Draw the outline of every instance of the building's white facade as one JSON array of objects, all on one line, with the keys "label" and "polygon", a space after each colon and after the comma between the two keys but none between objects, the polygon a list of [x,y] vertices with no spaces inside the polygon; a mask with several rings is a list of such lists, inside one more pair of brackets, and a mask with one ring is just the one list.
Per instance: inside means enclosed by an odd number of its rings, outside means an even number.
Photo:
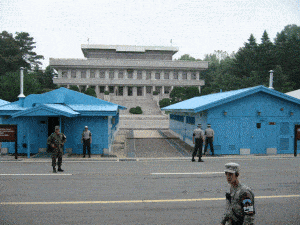
[{"label": "building's white facade", "polygon": [[155,90],[159,93],[159,98],[166,98],[174,87],[179,86],[185,87],[190,86],[194,86],[198,87],[200,91],[205,82],[201,77],[201,71],[208,68],[208,62],[202,61],[190,61],[172,60],[172,56],[179,50],[175,47],[160,47],[128,46],[92,45],[82,45],[81,48],[86,59],[50,59],[50,66],[57,70],[58,76],[53,82],[62,86],[78,85],[81,88],[94,87],[98,97],[104,99],[104,93],[114,96],[130,96],[135,97],[152,95]]}]

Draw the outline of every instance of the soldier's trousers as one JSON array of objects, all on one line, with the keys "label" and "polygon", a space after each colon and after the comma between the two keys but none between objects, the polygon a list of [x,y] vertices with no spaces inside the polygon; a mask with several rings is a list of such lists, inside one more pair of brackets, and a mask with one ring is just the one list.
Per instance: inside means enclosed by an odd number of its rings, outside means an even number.
[{"label": "soldier's trousers", "polygon": [[56,158],[58,158],[58,162],[57,163],[58,167],[61,167],[62,163],[62,152],[58,151],[60,152],[53,152],[52,155],[52,166],[55,167],[56,165]]},{"label": "soldier's trousers", "polygon": [[210,145],[210,149],[213,156],[214,155],[213,140],[213,138],[211,137],[207,137],[206,139],[204,153],[208,152],[207,151],[208,143]]},{"label": "soldier's trousers", "polygon": [[195,141],[195,145],[194,150],[192,154],[193,159],[197,154],[198,150],[199,152],[199,159],[201,159],[202,155],[203,140],[200,138],[196,138]]},{"label": "soldier's trousers", "polygon": [[87,150],[89,157],[91,155],[90,144],[90,139],[84,140],[83,138],[83,153],[84,157],[86,154],[86,150]]}]

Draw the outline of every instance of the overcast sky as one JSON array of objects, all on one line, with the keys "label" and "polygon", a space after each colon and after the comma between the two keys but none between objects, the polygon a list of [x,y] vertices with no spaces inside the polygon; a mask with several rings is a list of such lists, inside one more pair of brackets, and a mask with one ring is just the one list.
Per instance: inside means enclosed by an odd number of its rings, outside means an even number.
[{"label": "overcast sky", "polygon": [[293,24],[300,26],[300,0],[0,0],[0,32],[5,31],[15,34],[15,32],[27,32],[34,38],[37,47],[35,52],[44,56],[43,67],[49,65],[49,58],[84,58],[81,49],[81,44],[92,44],[121,45],[162,46],[170,46],[171,38],[173,46],[179,47],[179,51],[173,58],[178,58],[185,53],[197,58],[203,59],[205,54],[209,54],[217,50],[222,50],[231,53],[243,46],[252,32],[259,44],[264,30],[268,32],[270,39],[273,41],[277,33],[283,30],[286,25]]}]

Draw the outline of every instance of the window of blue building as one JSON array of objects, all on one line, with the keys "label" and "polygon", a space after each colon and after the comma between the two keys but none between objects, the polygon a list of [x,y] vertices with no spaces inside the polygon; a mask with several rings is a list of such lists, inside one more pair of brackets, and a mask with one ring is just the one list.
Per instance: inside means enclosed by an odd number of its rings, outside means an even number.
[{"label": "window of blue building", "polygon": [[175,120],[180,122],[184,122],[184,116],[174,115],[175,114],[170,114],[170,119]]},{"label": "window of blue building", "polygon": [[195,125],[195,117],[186,116],[186,123],[189,124]]}]

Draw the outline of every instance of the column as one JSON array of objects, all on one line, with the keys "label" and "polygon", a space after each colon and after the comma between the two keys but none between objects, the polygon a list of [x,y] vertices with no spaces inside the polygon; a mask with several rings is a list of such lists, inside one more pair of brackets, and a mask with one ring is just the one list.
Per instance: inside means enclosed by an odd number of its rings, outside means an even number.
[{"label": "column", "polygon": [[201,86],[199,86],[199,93],[201,93]]},{"label": "column", "polygon": [[179,71],[178,74],[178,80],[182,80],[182,71]]},{"label": "column", "polygon": [[[100,77],[99,73],[100,74],[99,70],[96,70],[95,73],[95,78],[99,78]],[[100,94],[100,89],[99,92]]]},{"label": "column", "polygon": [[76,79],[81,79],[80,75],[81,77],[81,71],[80,70],[76,70]]},{"label": "column", "polygon": [[132,96],[135,97],[137,96],[137,88],[138,87],[134,86],[132,88]]},{"label": "column", "polygon": [[155,71],[151,71],[151,79],[149,80],[155,80]]},{"label": "column", "polygon": [[174,86],[171,86],[170,90],[170,94],[174,88]]},{"label": "column", "polygon": [[109,89],[108,85],[105,85],[105,91],[109,91]]},{"label": "column", "polygon": [[89,79],[90,77],[90,70],[89,68],[86,72],[86,78]]},{"label": "column", "polygon": [[164,80],[164,71],[162,70],[160,74],[160,79],[163,80]]},{"label": "column", "polygon": [[109,70],[105,70],[105,80],[109,80]]},{"label": "column", "polygon": [[200,72],[198,70],[196,73],[196,80],[200,80]]},{"label": "column", "polygon": [[97,98],[98,97],[100,96],[100,92],[99,85],[96,85],[95,90]]},{"label": "column", "polygon": [[144,69],[142,72],[142,80],[146,80],[146,71]]},{"label": "column", "polygon": [[133,73],[133,80],[137,80],[137,70],[134,70]]},{"label": "column", "polygon": [[145,98],[146,94],[146,86],[143,86],[143,95]]},{"label": "column", "polygon": [[166,94],[164,93],[165,89],[164,91],[164,86],[162,86],[161,92],[161,96],[162,95]]},{"label": "column", "polygon": [[123,88],[123,96],[125,96],[123,97],[128,96],[128,88],[129,87],[125,86]]},{"label": "column", "polygon": [[191,72],[189,70],[187,73],[187,80],[190,81],[191,79]]},{"label": "column", "polygon": [[71,77],[71,72],[70,68],[67,72],[67,78],[70,79]]},{"label": "column", "polygon": [[119,91],[117,86],[114,86],[114,95],[117,96],[118,96],[118,93]]},{"label": "column", "polygon": [[174,72],[172,71],[170,71],[169,76],[169,80],[173,80],[175,78],[173,76]]}]

